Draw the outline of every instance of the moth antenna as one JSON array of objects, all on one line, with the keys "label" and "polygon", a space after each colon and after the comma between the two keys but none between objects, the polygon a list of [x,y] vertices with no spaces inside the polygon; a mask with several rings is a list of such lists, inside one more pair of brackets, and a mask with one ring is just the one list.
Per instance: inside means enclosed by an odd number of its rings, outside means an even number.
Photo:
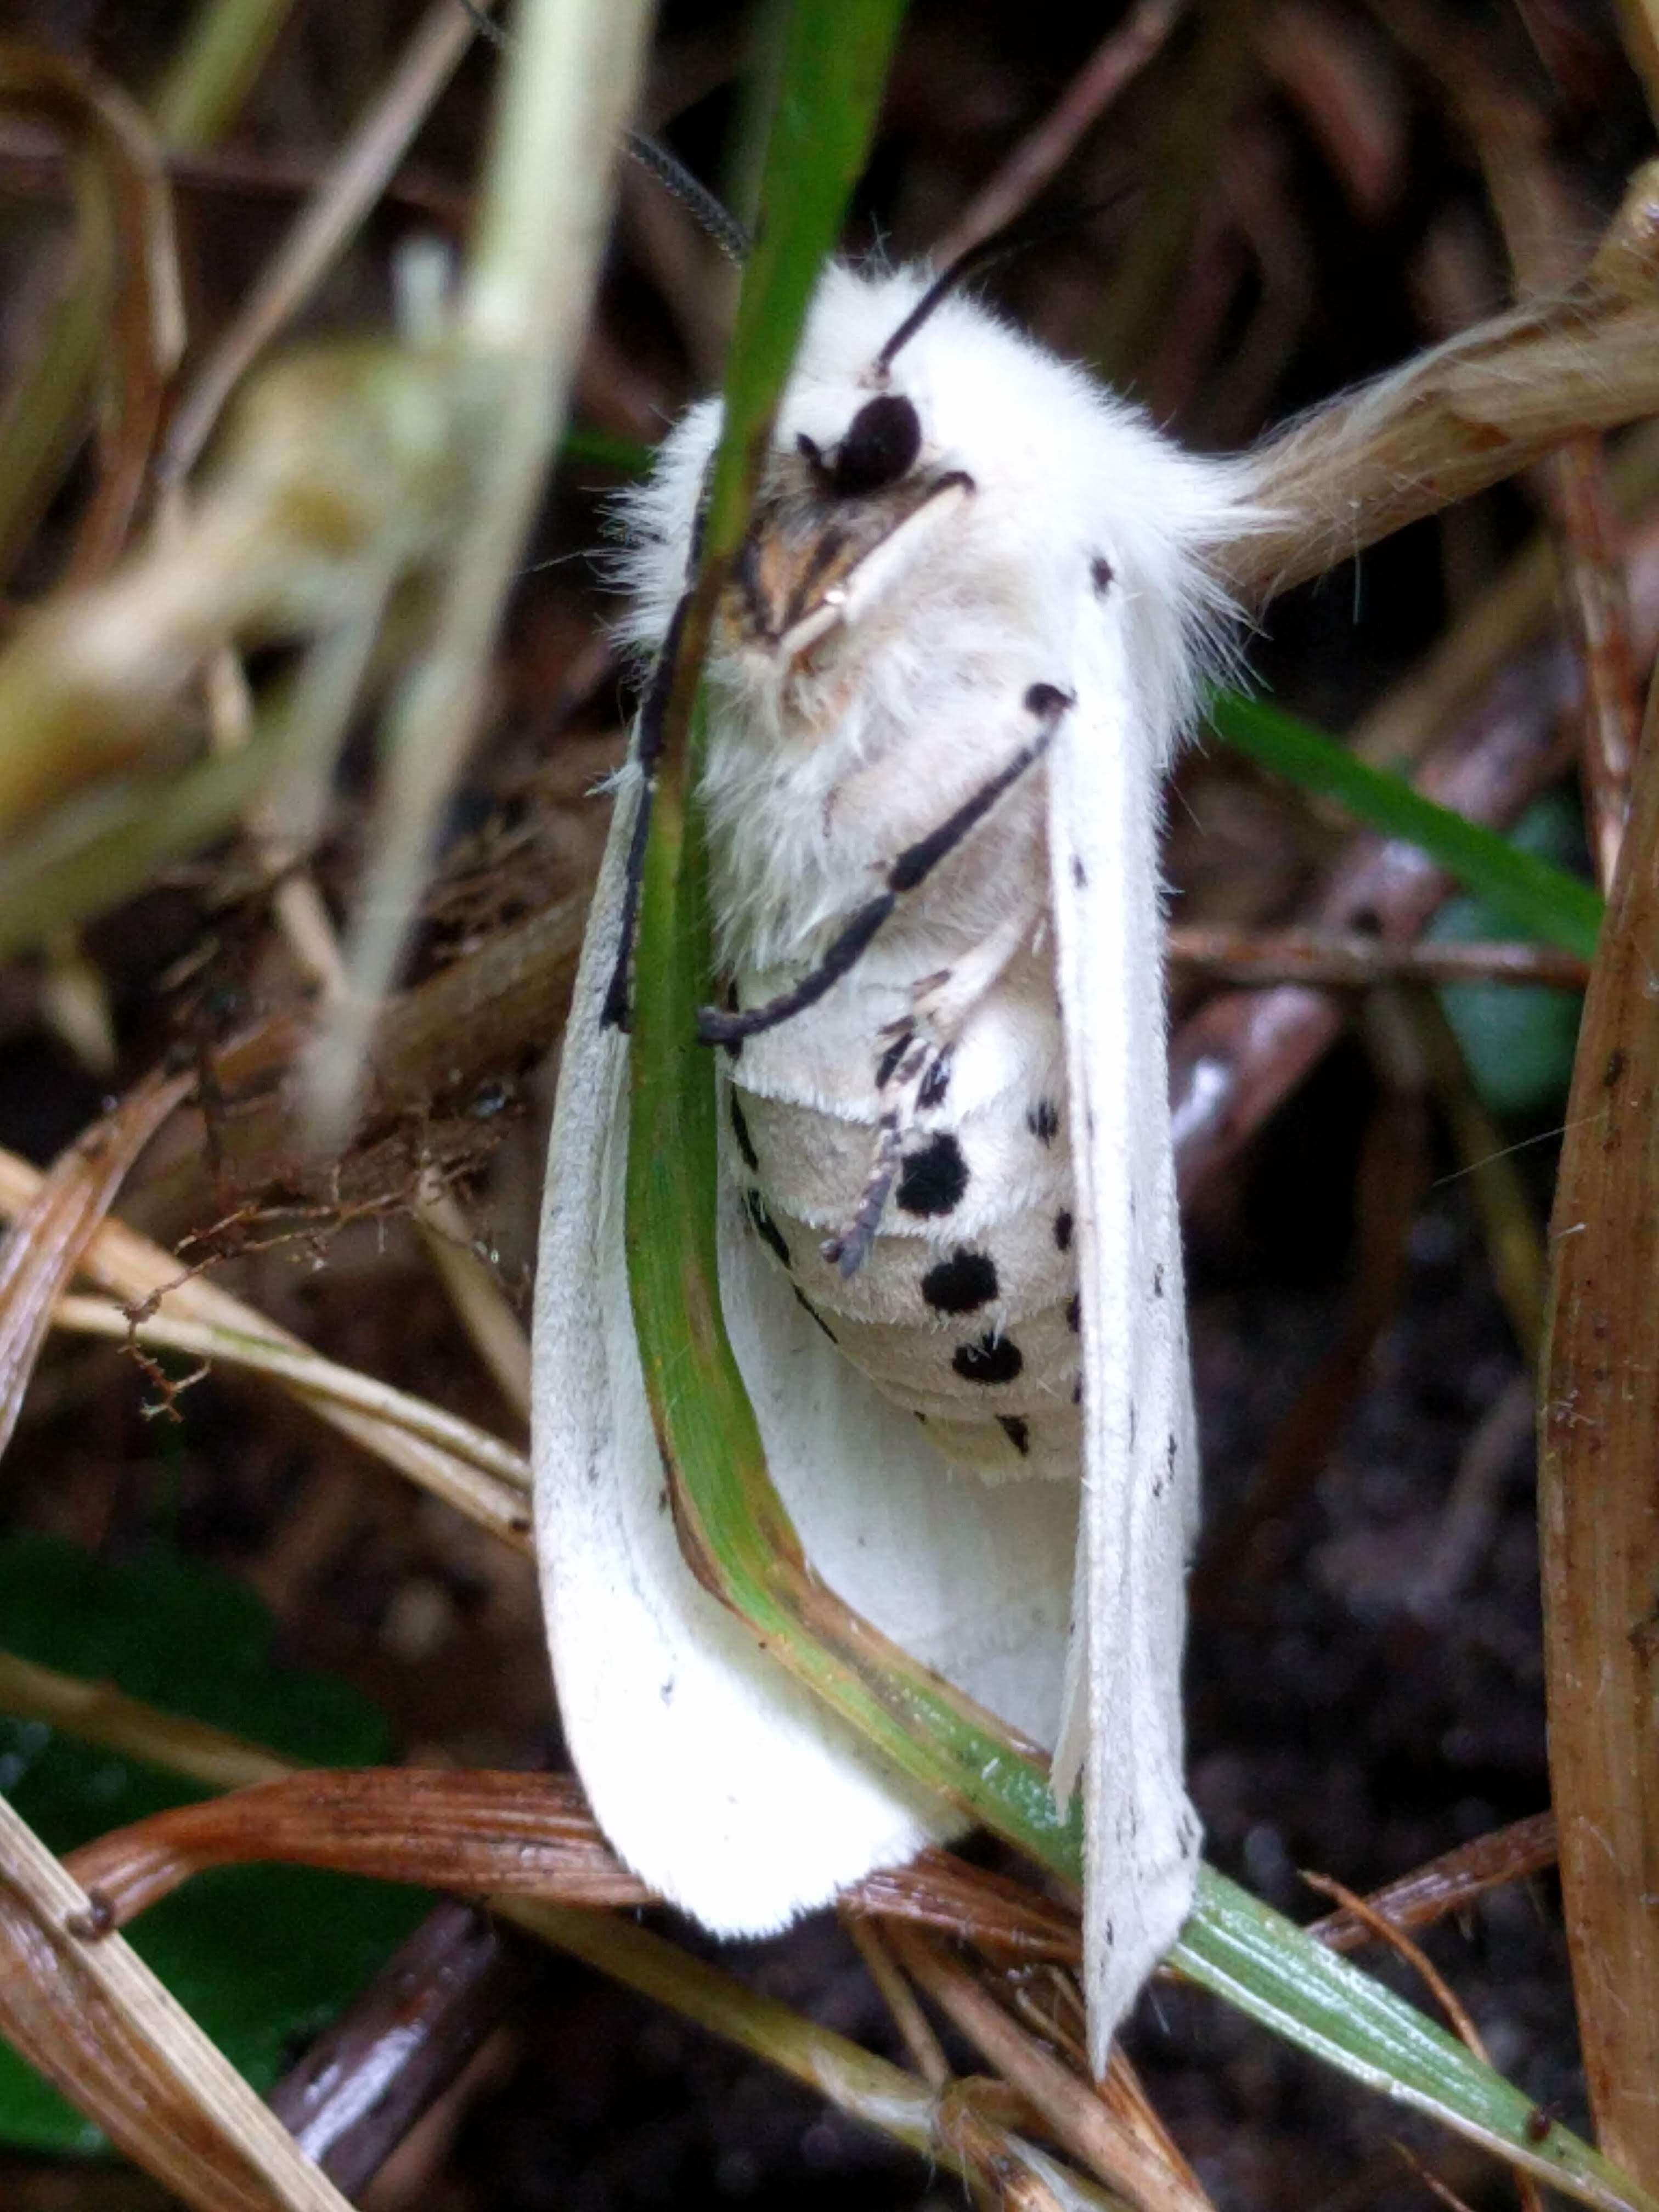
[{"label": "moth antenna", "polygon": [[1027,240],[1004,231],[981,240],[963,251],[930,284],[917,304],[900,323],[876,356],[875,368],[884,377],[899,351],[931,317],[938,307],[972,275],[1018,251]]},{"label": "moth antenna", "polygon": [[[623,133],[625,150],[634,161],[685,208],[727,259],[741,267],[753,244],[749,233],[717,198],[672,152],[655,139],[630,129]],[[457,0],[459,6],[487,42],[505,54],[514,51],[515,40],[487,14],[478,0]]]},{"label": "moth antenna", "polygon": [[647,136],[629,130],[623,133],[625,148],[630,157],[685,208],[728,260],[739,268],[744,264],[753,245],[750,233],[711,191],[667,148]]},{"label": "moth antenna", "polygon": [[1036,219],[1024,216],[963,250],[931,283],[917,304],[898,325],[878,353],[874,366],[878,375],[884,377],[897,353],[930,318],[941,302],[957,290],[973,275],[1052,235],[1073,228],[1117,202],[1122,194],[1115,191],[1079,209]]}]

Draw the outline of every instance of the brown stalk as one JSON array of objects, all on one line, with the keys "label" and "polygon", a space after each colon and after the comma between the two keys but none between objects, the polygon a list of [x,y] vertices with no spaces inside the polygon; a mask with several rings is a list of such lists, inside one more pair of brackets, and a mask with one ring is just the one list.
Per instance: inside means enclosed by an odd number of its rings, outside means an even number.
[{"label": "brown stalk", "polygon": [[843,1909],[842,1916],[847,1932],[887,2007],[916,2073],[934,2089],[943,2091],[951,2081],[951,2070],[943,2051],[910,1987],[897,1966],[886,1939],[874,1920]]},{"label": "brown stalk", "polygon": [[[562,1028],[586,914],[587,886],[584,886],[501,933],[384,1006],[374,1034],[372,1090],[359,1141],[404,1115],[423,1116],[445,1099],[463,1106],[481,1080],[512,1071],[551,1048]],[[215,1076],[228,1109],[216,1128],[218,1166],[198,1146],[182,1167],[158,1179],[146,1197],[174,1231],[198,1224],[224,1209],[226,1200],[315,1173],[301,1145],[297,1079],[285,1073],[304,1032],[297,1017],[282,1015],[226,1047],[215,1059]]]},{"label": "brown stalk", "polygon": [[1401,87],[1392,59],[1351,15],[1303,0],[1279,0],[1263,21],[1256,43],[1263,69],[1288,97],[1358,212],[1374,223],[1396,198],[1407,176],[1407,124]]},{"label": "brown stalk", "polygon": [[1371,1917],[1364,1918],[1342,1909],[1310,1924],[1305,1931],[1333,1949],[1349,1953],[1371,1939],[1374,1917],[1381,1915],[1396,1928],[1424,1927],[1449,1913],[1465,1911],[1490,1890],[1524,1878],[1553,1864],[1556,1856],[1555,1815],[1544,1812],[1480,1836],[1371,1893],[1367,1901]]},{"label": "brown stalk", "polygon": [[908,1928],[893,1928],[889,1938],[903,1968],[1032,2107],[1066,2148],[1113,2188],[1121,2191],[1146,2212],[1207,2212],[1209,2201],[1188,2174],[1179,2170],[1140,2131],[1121,2118],[1085,2084],[1020,2028],[970,1974],[947,1956],[933,1939]]},{"label": "brown stalk", "polygon": [[96,1234],[125,1177],[145,1146],[194,1085],[194,1074],[148,1077],[59,1158],[15,1222],[0,1250],[0,1451],[10,1439],[58,1299],[80,1266],[87,1246]]},{"label": "brown stalk", "polygon": [[1018,216],[1049,183],[1108,107],[1160,50],[1186,5],[1186,0],[1139,0],[1125,19],[1114,26],[1073,79],[1058,101],[1024,137],[930,249],[930,258],[941,268]]},{"label": "brown stalk", "polygon": [[1552,1220],[1553,1322],[1540,1386],[1540,1501],[1552,1785],[1559,1826],[1562,1884],[1589,2093],[1607,2153],[1650,2187],[1659,2179],[1659,1767],[1652,1725],[1659,1693],[1654,1591],[1659,1587],[1659,1488],[1654,1463],[1659,1419],[1659,1044],[1653,947],[1659,942],[1659,737],[1650,707],[1620,864],[1586,1000]]}]

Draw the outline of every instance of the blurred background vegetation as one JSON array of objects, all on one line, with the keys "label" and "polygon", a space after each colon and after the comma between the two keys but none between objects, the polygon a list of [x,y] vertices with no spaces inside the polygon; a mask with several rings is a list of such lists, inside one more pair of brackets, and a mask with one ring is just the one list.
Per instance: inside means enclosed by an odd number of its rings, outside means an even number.
[{"label": "blurred background vegetation", "polygon": [[[298,641],[379,492],[394,659],[431,617],[418,552],[452,495],[409,407],[350,411],[399,331],[416,353],[472,215],[499,53],[480,37],[428,65],[405,111],[410,140],[335,251],[251,313],[298,213],[344,189],[331,165],[419,42],[443,34],[405,0],[346,9],[15,0],[5,30],[72,68],[0,76],[0,550],[3,635],[37,601],[118,574],[124,550],[161,574],[168,464],[215,425],[216,364],[324,342],[229,435],[258,530],[291,529],[301,549],[256,614],[215,601],[212,543],[155,597],[112,603],[129,644],[206,653],[239,629],[243,654],[183,688],[179,667],[0,779],[0,1144],[39,1165],[158,1064],[199,1071],[206,1111],[173,1116],[120,1200],[122,1217],[335,1358],[521,1441],[520,1353],[550,1079],[575,926],[605,829],[596,782],[618,761],[631,680],[606,626],[606,501],[716,376],[735,291],[686,208],[639,169],[623,171],[571,420],[398,976],[403,1024],[377,1044],[368,1114],[348,1156],[321,1164],[300,1140],[297,1027],[380,838],[386,777],[368,715],[294,755],[304,799],[276,816],[237,762],[284,738],[282,716],[321,677]],[[1547,1805],[1530,1414],[1544,1224],[1578,1007],[1574,963],[1443,981],[1404,958],[1194,1175],[1188,1219],[1210,1532],[1195,1581],[1189,1700],[1193,1787],[1215,1862],[1297,1917],[1310,1916],[1297,1869],[1368,1888]],[[1596,0],[1139,0],[1093,11],[1003,0],[912,6],[847,245],[896,258],[1033,207],[1058,219],[986,280],[1004,309],[1057,350],[1110,368],[1175,434],[1206,451],[1241,447],[1299,409],[1573,274],[1649,151],[1653,129],[1613,9]],[[314,1762],[561,1765],[532,1577],[523,1553],[386,1474],[343,1436],[225,1368],[51,1340],[15,1420],[0,1506],[0,1647]],[[419,2124],[377,2143],[365,2203],[436,2212],[958,2202],[959,2185],[805,2092],[574,1964],[504,1952],[481,1984],[465,2066]],[[1530,547],[1558,492],[1536,476],[1481,495],[1276,602],[1250,644],[1258,681],[1300,715],[1394,765],[1503,752],[1504,789],[1489,817],[1549,859],[1588,872],[1571,655]],[[1401,2208],[1428,2202],[1400,2136],[1473,2203],[1509,2185],[1472,2151],[1433,2138],[1191,1991],[1160,1987],[1129,2037],[1152,2100],[1218,2204]],[[209,1877],[161,1910],[153,1956],[263,2089],[341,2012],[426,1908],[340,1876],[237,1871]],[[1214,743],[1183,763],[1170,807],[1176,1063],[1222,973],[1271,977],[1289,957],[1261,933],[1364,931],[1327,896],[1348,825]],[[1560,1914],[1547,1875],[1495,1888],[1426,1940],[1486,2036],[1492,2063],[1570,2124],[1588,2126]],[[775,46],[775,11],[692,3],[663,9],[637,118],[741,212]],[[0,1784],[55,1849],[190,1794],[108,1748],[79,1747],[37,1716],[0,1722]],[[9,2205],[135,2209],[164,2202],[20,2065],[0,2067],[0,2190]],[[889,2015],[844,1930],[827,1917],[732,1964],[756,1987],[878,2049],[896,2049]],[[1611,463],[1636,673],[1659,637],[1659,480],[1638,435]],[[86,208],[88,89],[149,108],[109,206]],[[136,280],[158,237],[150,190],[175,222],[180,352],[163,285]],[[1490,945],[1510,933],[1468,899],[1440,906],[1435,939]],[[210,19],[222,41],[186,83],[192,40]]]}]

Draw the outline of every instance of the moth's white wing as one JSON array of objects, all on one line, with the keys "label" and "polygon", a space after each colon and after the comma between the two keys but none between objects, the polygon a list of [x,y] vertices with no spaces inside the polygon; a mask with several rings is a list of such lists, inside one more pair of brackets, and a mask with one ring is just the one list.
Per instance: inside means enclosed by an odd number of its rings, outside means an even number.
[{"label": "moth's white wing", "polygon": [[1167,1085],[1158,842],[1162,773],[1174,738],[1157,684],[1135,681],[1151,659],[1139,646],[1132,589],[1115,584],[1080,596],[1073,667],[1077,701],[1050,757],[1050,856],[1076,1186],[1075,1231],[1085,1356],[1083,1525],[1073,1662],[1055,1786],[1064,1795],[1081,1768],[1085,1828],[1085,1978],[1093,2060],[1103,2067],[1111,2032],[1190,1910],[1198,1861],[1199,1827],[1184,1791],[1180,1690],[1185,1565],[1197,1512],[1196,1454]]},{"label": "moth's white wing", "polygon": [[[763,1933],[871,1871],[960,1831],[961,1818],[887,1768],[762,1651],[746,1628],[696,1583],[679,1553],[635,1348],[623,1252],[627,1042],[598,1020],[617,942],[623,860],[637,794],[631,786],[619,797],[567,1030],[553,1133],[537,1289],[532,1410],[538,1544],[562,1714],[573,1757],[603,1829],[639,1875],[718,1933]],[[757,1249],[728,1189],[720,1219],[722,1302],[775,1479],[821,1577],[908,1648],[1033,1733],[1046,1733],[1057,1701],[1073,1553],[1076,1496],[1063,1482],[993,1486],[950,1472],[902,1412],[886,1403],[827,1343]]]}]

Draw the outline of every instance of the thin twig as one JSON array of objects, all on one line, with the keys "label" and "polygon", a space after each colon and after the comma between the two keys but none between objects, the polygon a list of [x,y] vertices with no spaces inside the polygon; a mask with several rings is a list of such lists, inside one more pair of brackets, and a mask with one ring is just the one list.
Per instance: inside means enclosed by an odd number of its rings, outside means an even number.
[{"label": "thin twig", "polygon": [[[1449,1914],[1465,1911],[1491,1890],[1537,1873],[1555,1863],[1557,1837],[1553,1814],[1544,1812],[1483,1835],[1428,1863],[1370,1894],[1367,1901],[1372,1913],[1381,1915],[1399,1929],[1425,1926]],[[1333,1948],[1346,1953],[1370,1941],[1371,1922],[1340,1911],[1309,1924],[1307,1932]]]},{"label": "thin twig", "polygon": [[1171,965],[1193,967],[1212,979],[1255,984],[1302,983],[1329,988],[1368,988],[1400,981],[1437,984],[1457,981],[1583,989],[1588,979],[1589,963],[1559,948],[1526,941],[1428,940],[1390,942],[1356,933],[1327,933],[1296,928],[1250,929],[1232,925],[1176,924],[1168,931],[1166,951]]},{"label": "thin twig", "polygon": [[1054,105],[1024,137],[930,249],[930,257],[941,269],[1020,215],[1052,179],[1103,113],[1163,46],[1188,0],[1140,0],[1126,18],[1109,30]]},{"label": "thin twig", "polygon": [[[183,1274],[173,1255],[107,1218],[79,1259],[81,1272],[131,1307],[147,1307],[164,1301],[169,1317],[225,1331],[258,1344],[284,1346],[304,1358],[309,1349],[264,1316],[198,1277]],[[307,1390],[301,1382],[284,1382],[318,1417],[518,1550],[529,1551],[531,1519],[524,1495],[444,1449],[382,1419]],[[0,1151],[0,1216],[19,1213],[39,1193],[43,1181],[38,1171],[15,1156]]]}]

